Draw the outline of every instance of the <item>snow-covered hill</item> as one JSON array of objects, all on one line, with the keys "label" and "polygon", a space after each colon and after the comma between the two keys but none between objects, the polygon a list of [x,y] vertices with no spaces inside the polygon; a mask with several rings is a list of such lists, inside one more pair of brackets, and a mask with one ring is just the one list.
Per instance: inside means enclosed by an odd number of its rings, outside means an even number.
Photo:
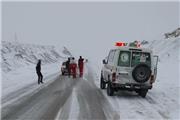
[{"label": "snow-covered hill", "polygon": [[44,77],[44,83],[51,82],[52,79],[53,81],[52,77],[56,77],[56,76],[61,74],[60,69],[61,63],[66,60],[67,60],[67,57],[72,56],[70,51],[65,47],[61,47],[49,46],[38,45],[30,44],[26,44],[11,42],[2,41],[1,48],[1,70],[2,80],[1,78],[2,86],[2,95],[3,101],[6,101],[7,96],[12,94],[18,90],[29,86],[33,87],[30,89],[34,90],[34,88],[38,88],[38,86],[36,86],[37,82],[37,77],[35,69],[38,59],[42,59],[42,69],[41,71]]},{"label": "snow-covered hill", "polygon": [[153,50],[154,54],[158,55],[160,59],[160,61],[165,61],[171,59],[177,61],[179,61],[180,60],[179,56],[180,56],[180,28],[177,28],[177,29],[169,33],[165,33],[164,35],[164,39],[163,36],[161,40],[145,41],[146,40],[142,41],[141,42],[142,46],[145,47],[149,48]]},{"label": "snow-covered hill", "polygon": [[36,64],[38,59],[40,59],[42,60],[42,64],[54,63],[61,59],[64,59],[71,55],[71,54],[66,47],[58,48],[58,49],[53,46],[45,46],[39,45],[27,44],[8,42],[2,41],[1,57],[2,67],[2,71],[4,72],[8,72],[15,69],[29,65]]},{"label": "snow-covered hill", "polygon": [[160,61],[165,61],[169,59],[179,60],[180,52],[179,53],[180,43],[180,38],[176,37],[178,38],[173,38],[158,40],[150,41],[147,45],[146,43],[146,47],[147,47],[153,50],[154,52],[154,54],[158,55],[160,57]]}]

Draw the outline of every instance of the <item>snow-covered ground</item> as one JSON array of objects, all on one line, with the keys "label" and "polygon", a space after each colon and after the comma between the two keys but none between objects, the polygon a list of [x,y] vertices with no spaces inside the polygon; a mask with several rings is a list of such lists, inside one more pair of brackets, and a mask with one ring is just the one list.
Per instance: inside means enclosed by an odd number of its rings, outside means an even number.
[{"label": "snow-covered ground", "polygon": [[[55,48],[54,46],[46,46],[29,44],[15,43],[2,41],[1,50],[1,78],[2,76],[1,83],[1,87],[2,93],[1,91],[2,104],[5,105],[5,102],[10,102],[13,96],[17,98],[21,96],[39,88],[39,86],[37,83],[37,76],[35,67],[38,59],[42,59],[42,72],[44,79],[44,85],[43,86],[47,85],[53,81],[48,81],[50,80],[54,80],[54,78],[61,74],[61,70],[60,72],[62,61],[66,60],[68,56],[71,56],[71,54],[66,47]],[[26,88],[26,91],[19,91],[24,88]],[[17,95],[18,91],[20,96]]]},{"label": "snow-covered ground", "polygon": [[[33,66],[29,66],[23,67],[13,71],[11,71],[5,74],[2,74],[2,97],[6,96],[7,95],[24,87],[30,86],[36,84],[37,88],[39,86],[37,82],[38,82],[38,78],[35,69],[36,66],[35,65]],[[41,66],[42,72],[44,79],[44,83],[49,82],[47,81],[52,79],[53,78],[49,79],[50,76],[55,77],[53,76],[60,75],[61,73],[60,69],[61,63],[60,61],[59,63],[55,63],[44,65]]]},{"label": "snow-covered ground", "polygon": [[[56,119],[62,118],[66,117],[70,119],[89,118],[95,118],[118,119],[179,119],[180,109],[180,90],[179,73],[180,53],[179,49],[180,45],[180,38],[170,38],[170,39],[151,41],[144,46],[153,49],[154,53],[159,56],[158,71],[157,78],[152,89],[147,94],[146,98],[142,98],[134,92],[122,91],[117,92],[114,96],[110,97],[106,95],[106,90],[100,90],[99,85],[100,72],[102,64],[93,63],[95,61],[88,60],[85,67],[85,73],[83,79],[72,80],[71,78],[65,77],[61,81],[62,86],[68,87],[68,88],[57,88],[63,90],[63,94],[67,89],[70,92],[67,99],[64,104],[60,109],[57,115]],[[60,49],[61,57],[57,59],[51,60],[51,62],[44,62],[42,66],[42,72],[44,76],[44,84],[38,85],[37,82],[37,76],[35,70],[35,65],[37,64],[31,63],[25,64],[23,59],[23,64],[20,68],[12,64],[13,59],[9,60],[10,56],[6,54],[7,56],[5,61],[9,61],[10,69],[5,69],[2,72],[2,106],[10,104],[14,101],[21,97],[25,94],[35,91],[39,91],[47,86],[55,80],[60,74],[60,67],[61,63],[67,56],[71,56],[70,52],[65,48]],[[70,91],[69,85],[69,83],[76,83]],[[92,111],[96,110],[98,114]],[[66,57],[62,57],[64,53]],[[100,107],[93,108],[98,105]],[[50,57],[53,54],[49,53]],[[47,52],[50,51],[45,48]],[[99,101],[99,104],[95,103]],[[15,62],[20,62],[16,60]],[[98,61],[99,63],[102,61]]]}]

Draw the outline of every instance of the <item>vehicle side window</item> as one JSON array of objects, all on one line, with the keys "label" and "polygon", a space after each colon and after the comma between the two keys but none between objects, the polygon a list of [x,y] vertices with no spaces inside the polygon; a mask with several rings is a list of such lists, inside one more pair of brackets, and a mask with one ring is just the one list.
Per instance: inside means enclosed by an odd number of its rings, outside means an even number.
[{"label": "vehicle side window", "polygon": [[108,58],[108,63],[111,62],[113,62],[114,57],[115,53],[115,50],[111,50],[113,51],[110,51]]},{"label": "vehicle side window", "polygon": [[118,62],[118,66],[127,67],[131,66],[130,65],[130,51],[120,51]]}]

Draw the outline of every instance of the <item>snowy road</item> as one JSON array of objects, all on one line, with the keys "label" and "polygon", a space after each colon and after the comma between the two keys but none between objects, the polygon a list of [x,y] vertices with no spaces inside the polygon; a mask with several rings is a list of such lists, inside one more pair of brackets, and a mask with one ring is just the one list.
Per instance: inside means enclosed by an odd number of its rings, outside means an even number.
[{"label": "snowy road", "polygon": [[[16,120],[14,119],[22,120],[41,120],[39,119],[48,120],[59,120],[63,119],[78,120],[109,120],[132,119],[171,119],[172,109],[176,113],[178,113],[177,109],[179,105],[177,100],[173,97],[167,96],[170,94],[165,94],[163,90],[160,90],[156,87],[148,92],[147,96],[145,99],[139,96],[135,93],[124,91],[120,91],[115,94],[115,96],[110,97],[106,95],[106,90],[101,90],[99,87],[99,79],[96,75],[91,67],[87,67],[86,72],[83,78],[79,78],[73,79],[66,76],[62,76],[55,74],[50,83],[45,83],[39,86],[35,85],[38,89],[23,96],[7,104],[10,99],[15,99],[18,94],[29,91],[29,87],[25,87],[19,90],[13,95],[11,93],[11,97],[7,97],[4,99],[2,99],[3,106],[2,111],[2,120]],[[177,114],[175,114],[173,118],[178,118]]]},{"label": "snowy road", "polygon": [[[56,115],[59,110],[63,105],[71,94],[72,90],[72,84],[70,84],[70,82],[61,77],[58,77],[55,81],[46,87],[42,89],[36,93],[35,94],[33,93],[29,95],[24,97],[17,101],[12,104],[9,105],[2,109],[2,119],[53,119]],[[62,89],[65,87],[67,87],[66,89]]]},{"label": "snowy road", "polygon": [[[111,106],[99,88],[95,85],[91,76],[92,75],[88,75],[88,79],[79,78],[73,79],[66,76],[59,76],[50,84],[46,86],[45,84],[41,85],[41,89],[36,92],[33,92],[29,94],[22,97],[16,101],[3,107],[2,110],[2,119],[6,120],[15,119],[19,119],[23,120],[30,119],[46,119],[50,120],[57,119],[83,119],[81,120],[88,119],[101,119],[105,120],[106,119],[114,117],[112,115],[111,117],[112,110]],[[25,91],[29,88],[22,88],[21,91]],[[119,120],[119,116],[115,116],[114,118]]]}]

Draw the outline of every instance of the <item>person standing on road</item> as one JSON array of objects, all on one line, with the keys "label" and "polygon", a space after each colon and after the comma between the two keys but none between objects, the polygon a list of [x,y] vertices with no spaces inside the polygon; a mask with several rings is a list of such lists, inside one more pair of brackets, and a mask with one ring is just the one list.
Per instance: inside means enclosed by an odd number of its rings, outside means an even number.
[{"label": "person standing on road", "polygon": [[74,57],[73,57],[70,63],[71,70],[73,78],[76,78],[76,74],[77,70],[76,72],[77,66],[77,65]]},{"label": "person standing on road", "polygon": [[79,73],[80,73],[79,76],[82,77],[83,75],[83,71],[84,63],[84,59],[82,57],[81,55],[78,61]]},{"label": "person standing on road", "polygon": [[71,73],[70,68],[70,58],[68,58],[68,60],[66,62],[66,68],[68,72],[68,73],[69,78]]},{"label": "person standing on road", "polygon": [[41,72],[41,60],[38,60],[38,62],[36,66],[36,72],[38,76],[38,84],[43,83],[42,79],[43,81],[43,76]]}]

